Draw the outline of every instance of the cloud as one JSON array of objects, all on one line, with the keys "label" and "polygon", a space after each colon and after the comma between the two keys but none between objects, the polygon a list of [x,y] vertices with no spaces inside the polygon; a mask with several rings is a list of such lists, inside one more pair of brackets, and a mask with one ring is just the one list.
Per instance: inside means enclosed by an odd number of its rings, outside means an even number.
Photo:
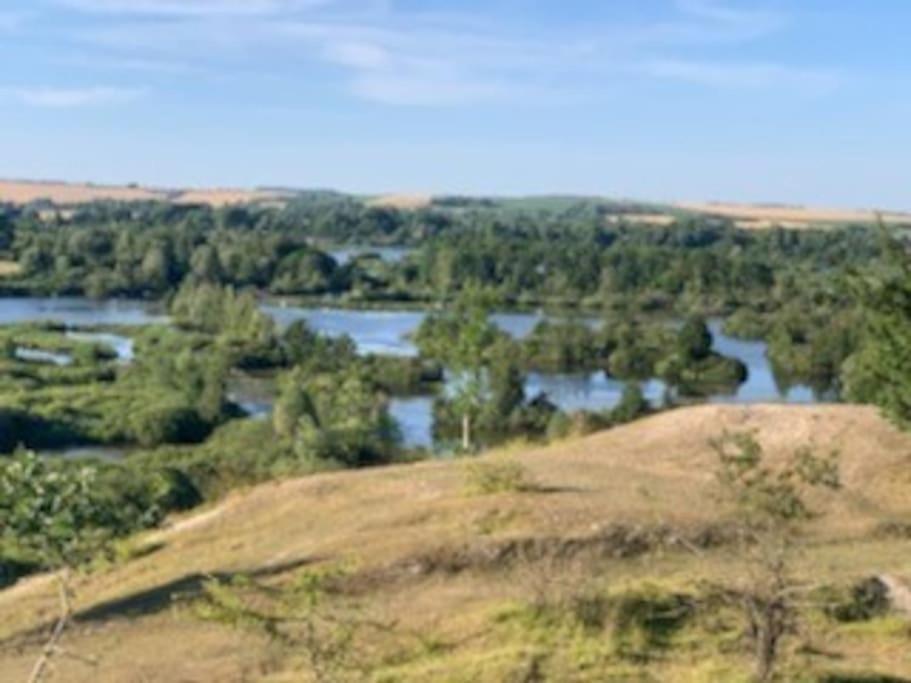
[{"label": "cloud", "polygon": [[36,107],[62,109],[112,104],[128,103],[140,97],[144,91],[140,89],[95,86],[82,88],[52,87],[33,87],[4,89],[4,91],[27,105]]},{"label": "cloud", "polygon": [[342,41],[327,45],[322,54],[328,61],[355,69],[376,70],[386,67],[390,61],[389,52],[381,46],[372,43],[349,40]]},{"label": "cloud", "polygon": [[307,9],[327,4],[332,0],[58,0],[59,4],[77,10],[87,12],[130,15],[146,15],[192,17],[268,15]]},{"label": "cloud", "polygon": [[[173,77],[193,78],[192,69],[182,73],[172,65],[207,65],[196,77],[210,77],[217,71],[233,74],[261,71],[262,75],[296,79],[302,74],[337,80],[339,89],[355,97],[391,105],[449,106],[501,99],[553,101],[547,90],[562,98],[574,87],[577,94],[605,92],[629,74],[714,87],[773,88],[807,83],[818,89],[835,86],[832,74],[773,63],[730,63],[725,53],[747,41],[757,41],[787,24],[787,17],[766,10],[708,0],[669,0],[673,13],[662,19],[627,25],[618,24],[522,28],[496,14],[496,8],[443,13],[403,8],[389,0],[54,0],[82,10],[116,15],[81,28],[80,39],[95,49],[108,50],[112,68],[171,67]],[[702,61],[693,60],[695,50]]]},{"label": "cloud", "polygon": [[774,87],[795,88],[816,93],[832,90],[840,83],[840,77],[833,72],[821,70],[806,69],[772,63],[747,63],[725,62],[691,61],[680,59],[662,59],[645,62],[640,66],[642,73],[656,78],[673,80],[707,86],[729,88],[769,88]]},{"label": "cloud", "polygon": [[781,14],[762,9],[735,7],[710,0],[676,0],[675,4],[679,11],[688,15],[731,27],[749,28],[759,32],[764,32],[780,27],[785,21]]},{"label": "cloud", "polygon": [[490,82],[452,77],[436,79],[428,75],[412,74],[376,73],[357,76],[350,86],[352,92],[361,98],[384,104],[415,106],[434,106],[461,105],[504,98],[511,90],[507,85]]}]

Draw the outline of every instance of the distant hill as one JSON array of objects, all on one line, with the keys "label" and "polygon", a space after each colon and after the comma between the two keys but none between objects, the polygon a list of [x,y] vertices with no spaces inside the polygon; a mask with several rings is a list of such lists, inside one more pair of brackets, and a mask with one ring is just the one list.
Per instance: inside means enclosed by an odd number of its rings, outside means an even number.
[{"label": "distant hill", "polygon": [[347,198],[375,207],[407,211],[431,208],[450,211],[483,210],[560,213],[596,207],[607,214],[611,223],[623,222],[634,225],[664,226],[683,216],[692,215],[711,216],[732,221],[742,229],[766,229],[776,227],[800,229],[851,224],[873,224],[880,218],[888,224],[911,226],[911,213],[865,209],[842,209],[771,204],[746,204],[722,202],[683,202],[667,204],[578,195],[545,195],[521,197],[465,196],[396,193],[383,195],[355,196],[329,190],[308,190],[279,187],[249,189],[237,188],[160,188],[136,185],[119,186],[51,181],[0,180],[0,202],[20,205],[45,203],[58,208],[70,208],[96,201],[165,201],[180,204],[196,204],[217,207],[252,204],[279,206],[292,199],[337,201]]}]

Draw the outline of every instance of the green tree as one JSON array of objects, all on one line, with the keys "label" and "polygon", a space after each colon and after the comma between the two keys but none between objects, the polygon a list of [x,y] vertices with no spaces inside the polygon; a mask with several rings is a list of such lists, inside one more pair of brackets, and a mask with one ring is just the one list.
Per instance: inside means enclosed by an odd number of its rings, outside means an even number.
[{"label": "green tree", "polygon": [[690,317],[684,323],[677,335],[677,345],[678,353],[686,359],[696,361],[706,359],[712,352],[713,338],[704,319],[700,317]]},{"label": "green tree", "polygon": [[371,382],[355,369],[333,374],[323,374],[307,377],[301,369],[295,369],[283,380],[281,393],[274,412],[273,423],[277,435],[290,441],[298,457],[316,462],[335,462],[348,467],[357,467],[381,464],[395,459],[401,437],[398,426],[388,413],[388,400]]},{"label": "green tree", "polygon": [[843,364],[842,377],[844,396],[849,400],[877,405],[890,419],[903,428],[911,428],[911,301],[911,259],[904,245],[894,241],[888,243],[886,262],[874,271],[855,277],[853,284],[856,297],[863,309],[865,318],[864,333],[859,350]]},{"label": "green tree", "polygon": [[624,387],[620,400],[616,406],[611,410],[611,419],[616,422],[621,423],[630,422],[649,412],[650,406],[643,393],[641,386],[636,382],[627,382]]},{"label": "green tree", "polygon": [[281,381],[280,390],[273,412],[273,426],[277,435],[283,438],[291,439],[295,436],[302,418],[315,415],[315,409],[306,388],[306,376],[302,368],[296,368],[284,376]]},{"label": "green tree", "polygon": [[30,683],[42,680],[50,660],[60,653],[59,643],[72,617],[70,571],[106,548],[115,537],[132,530],[134,520],[115,507],[105,503],[97,491],[98,478],[96,469],[89,467],[74,468],[46,462],[30,452],[21,452],[0,465],[0,540],[3,548],[15,548],[17,552],[47,568],[60,570],[57,575],[61,613],[29,679]]},{"label": "green tree", "polygon": [[473,446],[472,428],[490,395],[489,378],[486,368],[487,364],[486,353],[498,337],[498,329],[489,322],[490,306],[490,296],[481,288],[469,288],[460,298],[452,312],[452,325],[455,329],[455,338],[449,340],[445,354],[456,377],[454,388],[453,401],[461,415],[462,450],[469,451]]},{"label": "green tree", "polygon": [[520,408],[525,402],[525,375],[522,371],[519,364],[519,353],[514,342],[505,339],[501,339],[493,345],[489,353],[489,367],[488,372],[490,387],[490,397],[489,404],[492,412],[499,420],[508,419],[516,409]]},{"label": "green tree", "polygon": [[812,489],[840,489],[837,452],[827,457],[818,457],[810,448],[800,448],[781,466],[773,468],[766,464],[763,449],[752,433],[724,434],[710,444],[718,459],[717,477],[721,500],[730,510],[730,522],[737,535],[739,557],[744,565],[738,583],[727,588],[726,594],[744,613],[754,650],[755,679],[763,683],[772,679],[781,656],[781,642],[792,630],[798,615],[798,598],[811,590],[792,576],[794,557],[800,548],[800,537],[804,526],[814,515],[807,501]]},{"label": "green tree", "polygon": [[140,268],[140,276],[144,285],[156,291],[164,291],[170,286],[173,276],[173,268],[170,254],[164,245],[156,244],[151,246],[143,257]]}]

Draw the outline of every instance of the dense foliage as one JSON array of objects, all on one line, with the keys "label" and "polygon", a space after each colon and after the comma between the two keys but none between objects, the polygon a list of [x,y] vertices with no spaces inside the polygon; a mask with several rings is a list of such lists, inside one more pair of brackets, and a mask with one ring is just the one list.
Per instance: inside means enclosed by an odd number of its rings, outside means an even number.
[{"label": "dense foliage", "polygon": [[887,266],[858,278],[855,284],[857,293],[864,309],[862,342],[859,349],[845,364],[844,379],[846,396],[851,400],[875,404],[881,407],[888,416],[903,428],[911,428],[911,302],[911,257],[903,244],[893,242],[890,246],[890,257]]},{"label": "dense foliage", "polygon": [[[13,291],[145,296],[160,296],[186,283],[218,283],[269,291],[276,294],[333,295],[354,301],[376,300],[423,301],[451,298],[475,282],[494,289],[504,304],[547,304],[577,307],[717,312],[753,305],[768,311],[795,301],[843,300],[830,288],[834,278],[847,266],[866,264],[879,253],[866,228],[821,231],[743,231],[718,218],[687,216],[666,227],[629,226],[616,219],[616,205],[581,201],[544,209],[493,202],[443,202],[415,212],[372,207],[344,197],[318,194],[300,197],[283,208],[236,207],[218,210],[162,204],[100,203],[83,207],[66,219],[44,220],[36,212],[22,211],[8,220],[4,250],[23,267],[23,274],[6,284]],[[393,264],[366,255],[341,265],[324,252],[326,245],[346,243],[381,245],[395,244],[415,248],[410,257]]]},{"label": "dense foliage", "polygon": [[[721,219],[684,217],[667,227],[626,226],[609,204],[568,202],[555,209],[451,198],[415,212],[373,208],[339,196],[315,193],[278,208],[235,207],[218,210],[157,204],[94,204],[51,220],[31,210],[0,211],[0,260],[16,262],[21,270],[0,279],[2,292],[138,296],[166,300],[172,323],[131,330],[136,358],[123,364],[105,344],[71,336],[59,325],[17,325],[0,328],[0,452],[13,453],[20,445],[39,450],[86,444],[143,448],[120,464],[51,463],[25,454],[0,462],[7,487],[0,509],[9,519],[0,554],[5,573],[59,562],[32,542],[46,532],[27,526],[27,514],[56,510],[44,523],[86,548],[158,522],[165,513],[223,493],[237,485],[327,468],[379,465],[407,457],[388,407],[391,396],[432,394],[435,438],[471,451],[512,438],[558,438],[632,420],[655,409],[643,397],[640,381],[657,378],[666,382],[669,400],[735,390],[747,377],[743,362],[717,354],[706,315],[729,314],[725,329],[736,336],[767,339],[770,360],[780,384],[807,383],[817,390],[880,405],[902,426],[911,425],[911,400],[906,369],[911,364],[908,256],[899,248],[884,249],[863,229],[742,232]],[[360,354],[351,339],[320,335],[300,321],[282,329],[261,309],[257,294],[318,297],[337,303],[441,303],[416,332],[417,359]],[[621,402],[611,411],[565,415],[544,395],[526,396],[526,375],[530,372],[601,372],[627,383]],[[232,396],[232,382],[254,373],[278,386],[270,419],[249,419]],[[517,305],[555,308],[523,339],[512,339],[491,322],[490,310]],[[330,244],[404,245],[413,251],[399,262],[367,254],[340,263],[327,253]],[[9,493],[21,484],[29,494],[16,503]]]},{"label": "dense foliage", "polygon": [[28,568],[53,568],[79,565],[108,548],[113,540],[134,531],[156,525],[166,513],[191,507],[199,502],[200,496],[188,479],[177,470],[160,468],[139,469],[120,465],[82,465],[44,459],[23,450],[10,459],[0,460],[0,587]]}]

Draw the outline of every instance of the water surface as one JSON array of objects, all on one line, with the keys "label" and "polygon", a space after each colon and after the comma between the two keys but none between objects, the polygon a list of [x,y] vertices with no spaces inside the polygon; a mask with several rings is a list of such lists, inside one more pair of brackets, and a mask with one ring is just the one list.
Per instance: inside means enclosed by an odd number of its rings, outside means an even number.
[{"label": "water surface", "polygon": [[[410,339],[428,313],[421,311],[309,308],[268,304],[262,307],[282,329],[297,320],[305,320],[315,331],[332,336],[349,335],[360,352],[408,356],[417,356],[417,350]],[[96,301],[80,298],[0,298],[0,324],[51,321],[74,326],[151,324],[166,320],[153,305],[146,302],[123,300]],[[780,389],[767,357],[765,342],[738,340],[722,334],[720,320],[713,320],[710,324],[717,352],[740,359],[748,367],[749,379],[732,393],[710,396],[709,401],[731,403],[755,403],[766,402],[811,403],[818,400],[810,388],[803,386]],[[585,373],[529,373],[525,389],[529,398],[543,392],[560,408],[566,410],[605,410],[614,407],[621,398],[624,383],[610,378],[600,371]],[[393,416],[399,421],[407,446],[428,446],[432,444],[432,397],[394,398],[390,407]],[[517,338],[525,337],[545,315],[537,313],[495,313],[490,319],[504,331]],[[251,392],[232,387],[232,396],[248,414],[263,419],[272,411],[272,392],[259,390]],[[106,344],[114,348],[122,362],[129,362],[133,356],[132,342],[128,338],[116,335],[73,332],[72,337]],[[659,404],[666,390],[662,382],[655,380],[642,384],[647,399]],[[52,363],[62,359],[40,358],[33,359]],[[591,324],[598,324],[594,319],[585,319]]]},{"label": "water surface", "polygon": [[331,249],[327,252],[339,265],[345,265],[354,259],[367,254],[376,254],[383,261],[390,263],[398,263],[405,259],[409,254],[413,253],[414,249],[407,247],[397,247],[391,246],[379,247],[365,246],[359,245],[357,246],[348,246]]},{"label": "water surface", "polygon": [[95,332],[86,332],[70,330],[65,333],[68,338],[79,341],[97,344],[111,349],[116,355],[118,362],[122,364],[129,364],[134,360],[135,356],[133,340],[125,336],[111,333]]},{"label": "water surface", "polygon": [[115,299],[99,301],[78,297],[15,297],[11,298],[0,298],[0,325],[34,322],[55,322],[71,327],[86,327],[102,325],[116,325],[135,326],[162,322],[166,320],[159,307],[151,303],[137,300]]}]

